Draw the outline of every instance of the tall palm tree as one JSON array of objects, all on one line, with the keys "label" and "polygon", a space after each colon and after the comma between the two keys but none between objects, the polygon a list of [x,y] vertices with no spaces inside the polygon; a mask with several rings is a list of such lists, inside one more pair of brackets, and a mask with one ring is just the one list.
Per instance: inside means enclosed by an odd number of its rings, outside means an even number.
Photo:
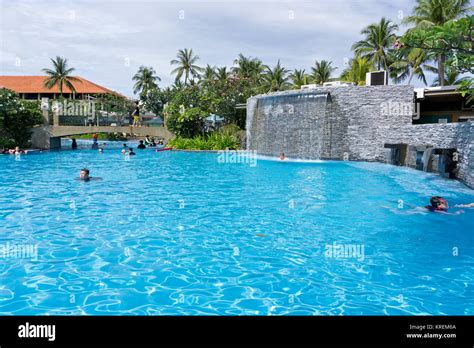
[{"label": "tall palm tree", "polygon": [[49,89],[51,89],[55,86],[57,86],[59,90],[61,97],[62,95],[64,86],[66,87],[74,93],[76,92],[76,90],[73,83],[77,82],[82,83],[80,79],[69,75],[76,69],[72,68],[68,68],[67,59],[57,56],[56,59],[51,59],[53,65],[53,69],[42,69],[48,76],[44,82],[44,86]]},{"label": "tall palm tree", "polygon": [[318,84],[322,84],[329,81],[330,78],[332,73],[337,68],[332,67],[332,61],[330,61],[322,60],[321,62],[317,61],[316,60],[315,65],[316,66],[312,67],[312,77],[314,82]]},{"label": "tall palm tree", "polygon": [[364,85],[366,80],[366,74],[374,70],[374,66],[372,61],[371,61],[366,57],[359,57],[357,56],[349,62],[349,66],[345,69],[341,75],[341,79],[347,82],[351,82],[357,85]]},{"label": "tall palm tree", "polygon": [[[464,81],[468,79],[468,77],[464,76],[465,77],[461,77],[459,73],[455,68],[451,67],[446,67],[445,70],[445,74],[444,81],[446,85],[451,85],[449,86],[457,85],[461,84]],[[440,86],[440,81],[438,77],[433,81],[432,87],[433,86]],[[437,72],[437,69],[432,69]]]},{"label": "tall palm tree", "polygon": [[218,68],[215,72],[215,77],[216,77],[218,81],[224,82],[225,81],[229,78],[231,74],[227,69],[227,67],[223,66],[225,67]]},{"label": "tall palm tree", "polygon": [[[424,29],[428,29],[433,27],[442,25],[451,20],[457,19],[472,10],[470,6],[470,0],[418,0],[413,10],[413,14],[404,19],[404,24],[414,24],[417,28]],[[444,71],[445,67],[446,55],[438,52],[435,58],[438,66],[438,80],[442,87],[445,83],[444,79],[445,73]]]},{"label": "tall palm tree", "polygon": [[286,89],[288,86],[288,74],[289,70],[281,66],[279,59],[276,66],[273,69],[267,66],[265,73],[263,77],[263,87],[268,91],[280,91]]},{"label": "tall palm tree", "polygon": [[172,72],[172,74],[176,74],[176,80],[180,80],[184,73],[184,84],[186,85],[190,77],[195,78],[193,77],[198,77],[200,72],[202,72],[202,68],[195,64],[199,58],[197,55],[193,55],[192,49],[183,49],[178,50],[177,59],[170,60],[171,65],[178,65]]},{"label": "tall palm tree", "polygon": [[414,76],[415,76],[420,80],[426,85],[428,84],[426,78],[423,68],[430,70],[430,67],[426,64],[429,58],[425,51],[419,48],[413,48],[411,49],[401,49],[397,55],[396,59],[390,66],[393,77],[395,83],[400,83],[404,81],[408,78],[407,85],[410,85]]},{"label": "tall palm tree", "polygon": [[305,69],[301,69],[301,70],[296,69],[290,74],[290,78],[292,82],[294,88],[299,88],[303,85],[305,85],[309,84],[309,75],[305,73]]},{"label": "tall palm tree", "polygon": [[367,58],[375,64],[379,70],[383,68],[388,71],[390,63],[387,57],[390,50],[396,38],[395,30],[398,30],[398,26],[386,18],[382,18],[380,22],[372,24],[362,30],[361,34],[365,35],[364,39],[355,43],[352,48],[357,55]]},{"label": "tall palm tree", "polygon": [[132,80],[135,81],[134,90],[135,95],[139,92],[140,94],[152,89],[158,88],[157,81],[162,81],[156,74],[155,70],[151,67],[140,66],[138,72],[133,76]]}]

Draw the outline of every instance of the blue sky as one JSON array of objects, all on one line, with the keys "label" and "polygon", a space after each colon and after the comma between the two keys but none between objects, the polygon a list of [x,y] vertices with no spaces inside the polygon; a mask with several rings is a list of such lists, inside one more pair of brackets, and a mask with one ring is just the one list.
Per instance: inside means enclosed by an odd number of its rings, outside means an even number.
[{"label": "blue sky", "polygon": [[180,48],[191,48],[200,58],[199,65],[231,66],[236,56],[241,53],[247,56],[259,57],[268,65],[275,65],[279,59],[287,69],[304,68],[309,71],[315,60],[332,60],[334,65],[339,68],[335,75],[339,74],[352,56],[351,45],[361,38],[360,31],[366,26],[384,16],[397,23],[413,9],[416,0],[298,0],[292,1],[274,0],[256,1],[240,0],[236,1],[218,0],[207,1],[189,0],[163,0],[27,1],[0,0],[1,8],[0,22],[1,36],[0,75],[42,75],[41,69],[51,65],[50,58],[58,55],[68,58],[70,65],[76,68],[75,74],[132,97],[132,77],[140,65],[153,66],[162,80],[160,85],[165,86],[173,82],[170,63]]}]

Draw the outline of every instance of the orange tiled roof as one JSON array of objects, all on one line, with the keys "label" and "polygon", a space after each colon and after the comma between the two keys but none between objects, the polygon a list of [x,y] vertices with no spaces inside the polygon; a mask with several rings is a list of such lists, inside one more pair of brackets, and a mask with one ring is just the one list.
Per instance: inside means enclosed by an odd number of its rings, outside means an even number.
[{"label": "orange tiled roof", "polygon": [[[49,89],[44,86],[44,82],[47,76],[0,76],[0,88],[7,88],[19,93],[59,93],[59,90],[57,86]],[[120,95],[120,94],[111,90],[96,84],[81,77],[76,76],[80,81],[73,82],[77,94],[111,94]],[[71,91],[65,86],[63,86],[63,93],[71,93]]]}]

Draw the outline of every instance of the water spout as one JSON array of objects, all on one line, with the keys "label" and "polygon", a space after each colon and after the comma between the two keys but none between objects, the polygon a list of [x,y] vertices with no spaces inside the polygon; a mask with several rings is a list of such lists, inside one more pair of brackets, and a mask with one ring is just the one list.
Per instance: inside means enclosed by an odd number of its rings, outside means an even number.
[{"label": "water spout", "polygon": [[422,159],[423,167],[423,171],[427,172],[431,156],[434,149],[433,147],[427,147],[424,152],[423,155]]}]

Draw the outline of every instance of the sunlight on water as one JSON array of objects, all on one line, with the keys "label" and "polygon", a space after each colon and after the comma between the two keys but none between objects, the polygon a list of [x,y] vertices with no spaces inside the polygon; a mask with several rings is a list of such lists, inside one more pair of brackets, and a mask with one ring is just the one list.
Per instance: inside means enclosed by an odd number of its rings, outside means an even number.
[{"label": "sunlight on water", "polygon": [[[474,202],[474,192],[460,183],[410,169],[374,163],[332,162],[302,163],[259,160],[254,167],[244,164],[219,164],[215,153],[158,152],[148,149],[127,160],[120,152],[121,143],[109,143],[103,154],[88,150],[46,152],[22,157],[0,156],[0,314],[70,314],[231,315],[250,314],[269,315],[456,314],[473,315],[472,288],[474,284],[474,209],[465,209],[465,214],[447,215],[428,213],[420,207],[427,204],[431,195],[443,195],[451,205]],[[89,168],[93,177],[102,177],[102,181],[80,182],[75,180],[83,166]]]}]

